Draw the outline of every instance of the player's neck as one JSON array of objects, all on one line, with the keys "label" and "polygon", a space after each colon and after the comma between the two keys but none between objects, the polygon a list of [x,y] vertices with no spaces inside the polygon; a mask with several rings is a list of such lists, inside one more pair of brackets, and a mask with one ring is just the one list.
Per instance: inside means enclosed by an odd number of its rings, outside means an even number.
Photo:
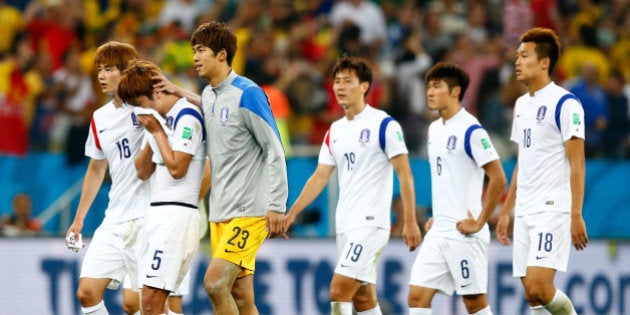
[{"label": "player's neck", "polygon": [[120,108],[122,106],[123,102],[123,100],[119,97],[117,93],[114,93],[113,99],[112,101],[115,107]]},{"label": "player's neck", "polygon": [[461,104],[458,102],[454,104],[452,104],[440,110],[439,109],[440,118],[441,116],[443,122],[445,122],[449,119],[456,115],[462,108]]},{"label": "player's neck", "polygon": [[361,103],[357,103],[350,106],[346,108],[344,108],[345,117],[349,120],[353,120],[355,116],[362,112],[365,108],[368,105],[362,101]]},{"label": "player's neck", "polygon": [[227,64],[226,65],[217,70],[216,75],[207,78],[211,87],[216,87],[222,83],[228,77],[232,70]]},{"label": "player's neck", "polygon": [[527,85],[528,91],[530,95],[530,96],[534,96],[536,92],[542,89],[547,86],[551,82],[551,78],[547,75],[546,76],[542,76],[529,81],[526,85]]}]

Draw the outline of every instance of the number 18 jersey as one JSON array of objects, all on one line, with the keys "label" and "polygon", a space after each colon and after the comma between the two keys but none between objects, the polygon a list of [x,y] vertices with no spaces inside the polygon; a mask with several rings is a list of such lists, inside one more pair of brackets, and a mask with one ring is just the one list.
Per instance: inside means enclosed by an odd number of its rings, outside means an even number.
[{"label": "number 18 jersey", "polygon": [[565,148],[564,143],[573,137],[584,139],[584,111],[579,101],[566,90],[551,82],[532,96],[528,93],[518,98],[515,104],[511,140],[517,143],[519,148],[515,216],[522,216],[547,211],[570,212],[571,206],[570,167]]},{"label": "number 18 jersey", "polygon": [[408,153],[400,125],[395,121],[391,120],[381,128],[384,119],[391,119],[385,112],[366,105],[364,109],[351,120],[344,117],[334,122],[326,134],[319,156],[319,163],[337,167],[339,187],[339,196],[336,212],[336,234],[343,233],[359,227],[368,227],[372,226],[387,229],[391,228],[390,214],[393,190],[393,167],[388,159],[399,155]]}]

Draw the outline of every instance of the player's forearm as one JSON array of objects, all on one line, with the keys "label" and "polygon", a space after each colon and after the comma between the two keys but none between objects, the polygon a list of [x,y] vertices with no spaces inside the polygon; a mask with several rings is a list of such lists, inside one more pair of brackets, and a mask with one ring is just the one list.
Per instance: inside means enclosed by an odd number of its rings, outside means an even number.
[{"label": "player's forearm", "polygon": [[179,86],[175,93],[175,95],[181,98],[184,98],[189,102],[199,107],[201,106],[201,97],[195,93],[192,92],[184,89],[180,87]]},{"label": "player's forearm", "polygon": [[514,169],[511,179],[510,185],[506,199],[501,208],[501,215],[509,215],[513,212],[512,211],[515,206],[516,192],[517,186],[517,182],[518,164]]},{"label": "player's forearm", "polygon": [[289,211],[289,215],[290,214],[296,217],[309,205],[316,199],[323,190],[327,183],[327,180],[317,176],[314,173],[308,180],[305,185],[300,194]]},{"label": "player's forearm", "polygon": [[401,194],[403,206],[403,220],[404,224],[416,224],[417,220],[416,215],[416,206],[414,184],[412,176],[410,172],[407,176],[399,176],[400,185],[401,189]]},{"label": "player's forearm", "polygon": [[101,161],[91,160],[85,175],[79,203],[74,221],[77,222],[83,222],[102,184],[105,175],[106,167],[103,167],[103,162],[106,166],[106,161]]},{"label": "player's forearm", "polygon": [[149,179],[154,170],[155,166],[151,159],[153,154],[153,152],[148,142],[145,147],[142,149],[140,151],[134,162],[135,167],[136,169],[137,177],[142,180],[146,180]]},{"label": "player's forearm", "polygon": [[585,163],[583,160],[581,163],[578,161],[571,164],[570,182],[572,198],[571,215],[574,216],[582,216],[583,200],[584,196],[585,178]]}]

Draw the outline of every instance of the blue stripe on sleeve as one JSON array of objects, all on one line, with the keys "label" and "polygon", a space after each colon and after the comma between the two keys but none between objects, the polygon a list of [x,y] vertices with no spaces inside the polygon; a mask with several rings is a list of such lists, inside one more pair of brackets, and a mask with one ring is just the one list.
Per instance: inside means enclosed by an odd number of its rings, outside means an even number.
[{"label": "blue stripe on sleeve", "polygon": [[560,120],[561,112],[562,107],[565,101],[569,99],[574,99],[579,103],[581,104],[580,100],[573,94],[569,93],[570,94],[566,94],[560,98],[556,107],[555,114],[555,119],[556,125],[559,131],[561,132],[561,124]]},{"label": "blue stripe on sleeve", "polygon": [[181,117],[185,115],[190,115],[198,119],[199,120],[202,127],[202,139],[205,140],[206,138],[206,132],[205,127],[204,120],[200,113],[197,111],[191,108],[184,108],[178,113],[176,117],[173,125],[173,129],[176,129],[177,124]]},{"label": "blue stripe on sleeve", "polygon": [[250,80],[239,75],[231,84],[242,90],[243,94],[241,99],[240,106],[241,107],[245,108],[254,113],[263,119],[275,133],[280,142],[280,135],[272,113],[269,101],[263,90]]},{"label": "blue stripe on sleeve", "polygon": [[379,143],[381,148],[385,153],[386,143],[386,130],[389,123],[390,122],[394,119],[390,116],[386,116],[381,122],[379,129]]},{"label": "blue stripe on sleeve", "polygon": [[474,160],[470,143],[470,139],[473,131],[477,129],[483,129],[480,125],[474,124],[476,125],[471,125],[466,131],[465,135],[464,144],[465,151],[470,158]]}]

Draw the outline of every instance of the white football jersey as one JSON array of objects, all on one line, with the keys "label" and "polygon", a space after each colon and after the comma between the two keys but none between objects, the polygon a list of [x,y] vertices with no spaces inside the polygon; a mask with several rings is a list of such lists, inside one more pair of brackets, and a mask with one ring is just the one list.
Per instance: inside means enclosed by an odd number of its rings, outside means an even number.
[{"label": "white football jersey", "polygon": [[108,207],[105,212],[103,223],[116,223],[134,219],[144,216],[149,205],[149,183],[138,179],[134,161],[136,156],[142,145],[143,134],[144,128],[138,122],[131,106],[124,104],[118,109],[111,101],[94,112],[91,123],[91,127],[85,147],[85,155],[96,160],[107,159],[112,184],[110,190]]},{"label": "white football jersey", "polygon": [[578,99],[565,89],[552,82],[532,96],[528,93],[518,98],[515,104],[511,140],[518,143],[519,150],[515,215],[519,216],[533,214],[545,211],[553,211],[570,212],[571,206],[570,167],[565,148],[565,142],[573,137],[585,138],[584,122],[584,111]]},{"label": "white football jersey", "polygon": [[336,233],[343,233],[355,228],[373,226],[387,229],[391,227],[390,214],[393,190],[393,167],[388,159],[399,155],[408,153],[400,125],[383,111],[366,105],[363,111],[350,120],[344,117],[334,122],[326,134],[319,156],[319,163],[329,165],[336,166],[338,175],[339,189],[339,198],[336,210]]},{"label": "white football jersey", "polygon": [[[166,127],[165,132],[168,138],[169,145],[173,151],[177,151],[189,154],[193,156],[186,175],[179,179],[174,179],[164,163],[157,163],[154,175],[151,178],[151,203],[160,202],[176,202],[188,204],[196,207],[198,203],[198,198],[206,155],[206,151],[203,122],[203,117],[199,109],[182,98],[177,101],[166,115]],[[159,159],[154,157],[154,161]]]},{"label": "white football jersey", "polygon": [[500,159],[487,132],[481,126],[475,117],[463,108],[452,117],[444,122],[441,117],[431,124],[428,131],[428,157],[430,162],[433,217],[434,221],[431,232],[454,238],[464,238],[462,234],[456,230],[456,222],[468,218],[467,211],[471,211],[476,218],[482,211],[482,193],[484,176],[485,172],[482,167],[489,162]]}]

